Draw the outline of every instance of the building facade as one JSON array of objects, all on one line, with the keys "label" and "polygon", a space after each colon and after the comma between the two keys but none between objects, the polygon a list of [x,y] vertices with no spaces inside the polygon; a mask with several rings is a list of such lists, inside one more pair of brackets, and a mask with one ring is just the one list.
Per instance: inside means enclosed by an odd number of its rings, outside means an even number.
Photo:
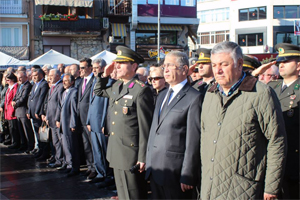
[{"label": "building facade", "polygon": [[211,48],[217,43],[227,40],[233,41],[239,44],[242,48],[245,54],[267,53],[273,53],[275,45],[282,42],[292,43],[296,45],[300,45],[300,36],[294,35],[294,25],[296,21],[300,20],[300,10],[299,1],[295,0],[263,0],[265,1],[257,0],[248,1],[236,0],[198,0],[197,15],[200,20],[197,33],[198,37],[198,46],[209,48]]},{"label": "building facade", "polygon": [[20,60],[28,61],[30,56],[29,52],[30,40],[30,24],[31,26],[30,18],[29,1],[23,0],[2,0],[0,4],[0,51],[4,53],[14,57]]}]

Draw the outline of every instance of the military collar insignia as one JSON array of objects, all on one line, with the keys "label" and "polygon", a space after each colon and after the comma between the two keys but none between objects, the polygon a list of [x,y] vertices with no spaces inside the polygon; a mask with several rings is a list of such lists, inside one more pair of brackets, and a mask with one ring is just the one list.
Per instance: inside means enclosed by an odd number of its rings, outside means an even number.
[{"label": "military collar insignia", "polygon": [[140,85],[142,86],[140,87],[144,87],[146,85],[138,80],[135,80],[135,82],[139,84]]},{"label": "military collar insignia", "polygon": [[283,48],[279,48],[278,50],[279,54],[284,54],[284,52],[285,52]]},{"label": "military collar insignia", "polygon": [[296,84],[294,88],[295,90],[299,90],[299,84]]},{"label": "military collar insignia", "polygon": [[276,88],[280,86],[281,84],[281,82],[277,84],[276,87]]},{"label": "military collar insignia", "polygon": [[292,100],[294,100],[296,97],[296,95],[291,95],[290,98]]},{"label": "military collar insignia", "polygon": [[133,87],[135,83],[133,82],[131,82],[128,87],[129,88],[133,88]]}]

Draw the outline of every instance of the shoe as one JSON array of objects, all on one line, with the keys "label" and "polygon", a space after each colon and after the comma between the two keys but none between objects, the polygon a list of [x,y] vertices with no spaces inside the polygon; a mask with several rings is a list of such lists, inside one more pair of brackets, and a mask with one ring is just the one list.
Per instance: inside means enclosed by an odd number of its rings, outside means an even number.
[{"label": "shoe", "polygon": [[87,177],[87,179],[93,179],[98,175],[97,172],[93,171],[95,172],[91,172]]},{"label": "shoe", "polygon": [[57,163],[51,163],[47,165],[52,168],[56,168],[61,166],[61,164]]},{"label": "shoe", "polygon": [[38,152],[34,154],[34,158],[38,158],[42,155],[42,151],[41,150],[39,151]]},{"label": "shoe", "polygon": [[47,162],[51,164],[51,163],[55,163],[55,161],[56,161],[54,156],[52,155],[48,160],[47,158]]},{"label": "shoe", "polygon": [[92,179],[88,182],[91,183],[97,183],[102,182],[106,179],[104,177],[100,178],[101,177],[96,177]]},{"label": "shoe", "polygon": [[11,141],[9,140],[5,140],[3,144],[6,145],[11,145]]},{"label": "shoe", "polygon": [[36,148],[32,150],[31,149],[30,154],[32,154],[33,155],[37,153],[38,152],[40,151],[38,150],[40,149]]},{"label": "shoe", "polygon": [[88,170],[82,173],[80,174],[83,176],[89,176],[91,172],[92,171]]},{"label": "shoe", "polygon": [[104,181],[99,183],[96,183],[97,188],[99,189],[111,186],[115,184],[115,182],[114,178],[110,177],[106,177]]},{"label": "shoe", "polygon": [[62,166],[55,168],[59,171],[64,171],[67,167],[67,165],[62,165]]},{"label": "shoe", "polygon": [[30,155],[30,150],[26,150],[25,153],[28,155]]},{"label": "shoe", "polygon": [[67,174],[70,173],[72,170],[72,168],[66,168],[66,169],[61,172]]},{"label": "shoe", "polygon": [[36,158],[36,161],[45,161],[48,157],[49,156],[43,155],[39,156],[41,157]]},{"label": "shoe", "polygon": [[67,177],[71,177],[79,174],[80,172],[79,171],[75,171],[71,170],[66,176]]},{"label": "shoe", "polygon": [[16,144],[13,144],[7,147],[10,149],[19,149],[21,147],[19,145],[15,143]]}]

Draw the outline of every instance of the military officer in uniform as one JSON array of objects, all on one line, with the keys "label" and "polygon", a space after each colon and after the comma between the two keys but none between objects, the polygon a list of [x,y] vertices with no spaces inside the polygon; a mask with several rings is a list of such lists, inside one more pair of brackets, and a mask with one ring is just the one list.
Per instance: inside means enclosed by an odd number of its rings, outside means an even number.
[{"label": "military officer in uniform", "polygon": [[[106,66],[103,73],[99,73],[97,81],[94,90],[95,95],[101,96],[109,98],[109,108],[110,122],[109,138],[107,150],[107,159],[110,165],[114,170],[115,180],[119,199],[147,199],[147,194],[145,176],[145,166],[147,142],[151,124],[154,106],[152,93],[151,89],[142,82],[138,80],[135,76],[139,64],[145,61],[139,54],[124,46],[117,46],[117,56],[113,63]],[[113,71],[116,67],[118,80],[110,87],[106,86],[110,75]],[[138,173],[131,173],[130,169],[139,163]]]},{"label": "military officer in uniform", "polygon": [[261,66],[261,63],[260,62],[256,57],[248,55],[243,55],[243,70],[244,72],[248,72],[250,73],[254,70]]},{"label": "military officer in uniform", "polygon": [[198,60],[197,60],[195,65],[192,66],[189,70],[190,73],[194,68],[198,69],[198,73],[202,78],[199,80],[191,83],[192,86],[202,94],[206,94],[205,93],[208,87],[214,83],[214,77],[212,69],[210,57],[211,55],[211,49],[201,48],[200,47],[200,52]]},{"label": "military officer in uniform", "polygon": [[280,43],[275,46],[275,48],[279,53],[276,60],[277,64],[279,64],[279,72],[281,77],[283,77],[283,80],[271,81],[268,85],[274,89],[280,101],[285,123],[286,132],[287,134],[288,148],[286,168],[283,186],[283,199],[299,199],[299,115],[300,93],[300,79],[298,75],[300,70],[300,47],[295,45],[284,43]]}]

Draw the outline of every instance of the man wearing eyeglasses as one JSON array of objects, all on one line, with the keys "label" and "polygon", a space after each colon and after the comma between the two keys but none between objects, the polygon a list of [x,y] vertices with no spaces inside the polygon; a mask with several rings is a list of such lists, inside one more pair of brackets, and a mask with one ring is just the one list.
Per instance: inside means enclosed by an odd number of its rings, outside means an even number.
[{"label": "man wearing eyeglasses", "polygon": [[[142,82],[135,78],[138,65],[145,61],[141,56],[132,50],[124,46],[116,46],[117,56],[113,63],[106,66],[103,73],[99,73],[97,82],[94,89],[95,95],[101,96],[109,98],[109,136],[106,156],[110,166],[114,171],[116,185],[119,199],[147,199],[147,192],[145,176],[146,150],[153,111],[153,97],[151,89]],[[107,85],[110,76],[113,72],[115,68],[117,71],[117,81],[111,86]],[[135,173],[131,173],[130,170],[134,165],[139,170]]]},{"label": "man wearing eyeglasses", "polygon": [[210,87],[214,82],[215,81],[212,69],[210,57],[211,53],[211,49],[201,48],[200,47],[200,52],[198,60],[197,60],[195,65],[193,65],[190,69],[190,74],[192,69],[197,69],[199,76],[202,77],[200,80],[195,81],[191,83],[192,86],[202,94],[206,94],[205,93],[208,87]]},{"label": "man wearing eyeglasses", "polygon": [[263,82],[263,83],[267,84],[271,81],[276,81],[279,77],[279,70],[277,66],[276,65],[272,65],[269,69],[266,70],[263,74],[259,75],[259,81]]},{"label": "man wearing eyeglasses", "polygon": [[193,189],[197,184],[198,180],[198,174],[200,167],[199,143],[200,137],[200,114],[202,99],[202,95],[189,84],[187,80],[189,68],[188,58],[185,52],[173,51],[166,55],[163,66],[165,81],[169,84],[169,88],[161,93],[157,99],[153,118],[150,133],[147,151],[147,158],[146,163],[147,167],[146,178],[150,178],[152,194],[152,199],[192,199]]}]

